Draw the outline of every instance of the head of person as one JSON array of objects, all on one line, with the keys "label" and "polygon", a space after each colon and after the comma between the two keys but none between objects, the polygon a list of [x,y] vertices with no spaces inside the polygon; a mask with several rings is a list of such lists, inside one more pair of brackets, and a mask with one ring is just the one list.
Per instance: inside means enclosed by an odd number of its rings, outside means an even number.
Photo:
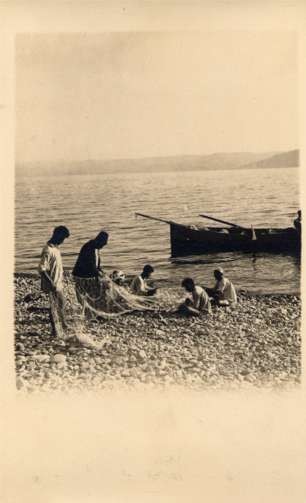
[{"label": "head of person", "polygon": [[299,219],[300,221],[301,219],[301,210],[298,210],[297,214]]},{"label": "head of person", "polygon": [[145,278],[149,278],[152,274],[154,272],[154,268],[149,264],[148,264],[144,266],[142,273],[142,277]]},{"label": "head of person", "polygon": [[220,281],[224,276],[224,272],[222,268],[220,267],[214,270],[214,276],[217,281]]},{"label": "head of person", "polygon": [[125,281],[125,275],[122,271],[118,270],[114,270],[111,275],[111,279],[117,284],[119,285],[123,285]]},{"label": "head of person", "polygon": [[70,234],[68,228],[64,226],[59,226],[54,228],[52,236],[50,241],[54,244],[57,245],[59,245],[63,243],[65,239],[69,237]]},{"label": "head of person", "polygon": [[192,292],[194,290],[195,286],[194,280],[192,278],[188,277],[187,277],[185,278],[184,278],[181,284],[182,287],[188,292]]},{"label": "head of person", "polygon": [[95,248],[100,249],[104,247],[107,244],[108,240],[108,233],[104,231],[101,231],[96,237],[94,240],[95,246]]}]

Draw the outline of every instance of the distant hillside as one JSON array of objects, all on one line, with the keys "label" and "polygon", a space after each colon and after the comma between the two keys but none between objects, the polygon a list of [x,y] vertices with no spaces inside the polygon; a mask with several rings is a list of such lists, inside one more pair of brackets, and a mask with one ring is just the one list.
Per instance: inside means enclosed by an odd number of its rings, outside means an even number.
[{"label": "distant hillside", "polygon": [[[180,156],[134,159],[100,160],[91,160],[70,162],[62,161],[38,163],[16,164],[16,176],[42,176],[61,175],[98,174],[114,172],[126,172],[130,173],[145,172],[190,171],[195,170],[217,170],[246,168],[251,169],[256,168],[294,166],[298,165],[298,150],[279,154],[275,154],[275,152],[263,153],[216,153],[208,155],[198,156]],[[294,165],[295,157],[297,160]],[[294,157],[292,152],[296,153]]]},{"label": "distant hillside", "polygon": [[299,150],[294,150],[286,152],[280,154],[276,154],[270,157],[248,164],[243,167],[250,169],[258,168],[267,169],[277,168],[290,167],[295,167],[299,166]]}]

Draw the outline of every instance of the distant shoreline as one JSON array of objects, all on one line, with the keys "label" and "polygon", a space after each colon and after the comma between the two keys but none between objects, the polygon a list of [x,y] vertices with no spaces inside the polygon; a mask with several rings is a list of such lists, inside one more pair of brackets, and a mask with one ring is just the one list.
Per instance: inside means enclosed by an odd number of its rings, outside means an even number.
[{"label": "distant shoreline", "polygon": [[112,174],[149,174],[172,173],[186,173],[199,172],[216,171],[220,172],[225,171],[247,171],[264,170],[271,169],[275,170],[286,169],[299,169],[299,166],[292,166],[270,167],[268,168],[263,166],[251,167],[244,167],[212,168],[204,168],[186,169],[186,171],[180,169],[176,169],[146,170],[106,170],[102,172],[96,173],[75,172],[59,173],[24,174],[16,173],[16,178],[41,177],[46,177],[73,176],[100,176]]},{"label": "distant shoreline", "polygon": [[295,149],[290,151],[278,153],[272,152],[259,153],[247,152],[218,153],[207,155],[173,156],[136,159],[125,159],[103,160],[90,159],[81,161],[66,161],[62,160],[54,161],[46,161],[27,163],[17,162],[15,169],[17,177],[24,176],[50,176],[93,175],[115,173],[162,173],[171,172],[180,173],[204,171],[214,171],[266,169],[295,168],[299,167],[299,150]]}]

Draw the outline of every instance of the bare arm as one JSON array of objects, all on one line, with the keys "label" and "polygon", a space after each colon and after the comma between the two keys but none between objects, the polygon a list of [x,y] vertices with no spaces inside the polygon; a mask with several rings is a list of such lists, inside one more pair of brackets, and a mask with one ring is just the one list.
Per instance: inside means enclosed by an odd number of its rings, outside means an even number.
[{"label": "bare arm", "polygon": [[50,255],[48,249],[44,249],[42,253],[40,262],[39,267],[39,272],[41,276],[45,279],[50,286],[53,291],[57,290],[56,289],[55,285],[48,271],[50,270]]},{"label": "bare arm", "polygon": [[192,304],[194,308],[198,310],[200,305],[200,297],[197,291],[195,289],[192,293],[193,304],[192,302]]}]

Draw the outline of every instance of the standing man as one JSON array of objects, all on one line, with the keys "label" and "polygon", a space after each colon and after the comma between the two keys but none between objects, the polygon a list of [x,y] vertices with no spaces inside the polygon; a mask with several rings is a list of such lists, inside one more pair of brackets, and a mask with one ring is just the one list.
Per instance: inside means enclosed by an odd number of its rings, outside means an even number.
[{"label": "standing man", "polygon": [[69,231],[67,227],[63,226],[59,226],[54,229],[52,236],[43,249],[39,266],[39,271],[41,278],[41,290],[49,295],[50,303],[50,321],[53,336],[61,337],[67,326],[65,319],[64,310],[63,277],[63,270],[61,254],[59,248],[59,247],[69,235]]}]

